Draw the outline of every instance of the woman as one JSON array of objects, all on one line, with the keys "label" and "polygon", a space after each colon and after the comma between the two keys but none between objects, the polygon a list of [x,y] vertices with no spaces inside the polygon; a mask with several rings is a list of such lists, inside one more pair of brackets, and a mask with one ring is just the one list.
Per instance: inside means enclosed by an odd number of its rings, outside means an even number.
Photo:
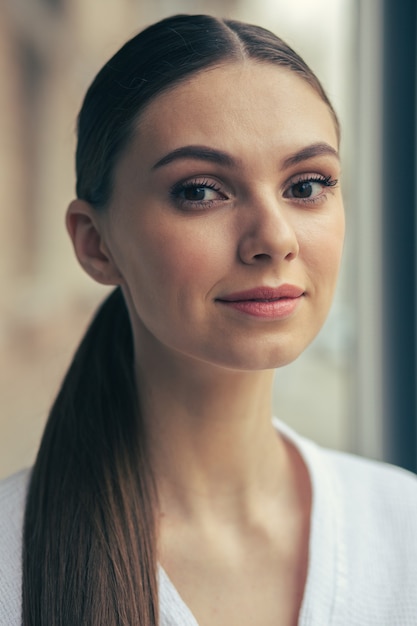
[{"label": "woman", "polygon": [[[175,16],[154,25],[129,41],[102,69],[88,91],[78,120],[77,197],[68,208],[67,225],[79,263],[95,281],[117,287],[101,308],[81,344],[51,412],[33,472],[16,476],[2,484],[1,499],[8,507],[1,520],[4,573],[0,601],[3,623],[20,624],[20,576],[23,581],[23,625],[245,625],[417,624],[417,480],[406,472],[317,448],[271,418],[270,400],[273,369],[293,361],[318,333],[331,304],[343,245],[344,217],[340,183],[338,120],[316,76],[284,42],[259,27],[203,16]],[[23,565],[20,573],[20,533],[24,508]]]}]

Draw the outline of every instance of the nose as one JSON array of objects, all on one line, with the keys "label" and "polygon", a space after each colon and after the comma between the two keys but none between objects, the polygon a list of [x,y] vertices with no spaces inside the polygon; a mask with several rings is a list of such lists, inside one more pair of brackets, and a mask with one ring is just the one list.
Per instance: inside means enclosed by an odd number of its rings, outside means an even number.
[{"label": "nose", "polygon": [[297,257],[299,252],[299,244],[293,222],[289,213],[292,209],[280,205],[279,201],[270,194],[253,200],[244,207],[241,214],[240,235],[238,254],[241,261],[246,264],[252,264],[274,260],[281,260],[291,261]]}]

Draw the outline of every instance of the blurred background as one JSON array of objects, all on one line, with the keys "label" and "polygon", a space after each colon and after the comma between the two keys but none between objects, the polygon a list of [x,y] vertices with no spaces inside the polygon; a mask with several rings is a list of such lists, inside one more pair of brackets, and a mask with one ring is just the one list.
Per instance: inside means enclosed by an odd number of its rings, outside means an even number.
[{"label": "blurred background", "polygon": [[335,106],[342,123],[343,184],[347,217],[347,239],[339,288],[329,320],[314,344],[293,364],[277,372],[274,391],[274,413],[302,433],[324,445],[390,461],[416,471],[416,257],[416,10],[414,0],[403,0],[400,11],[392,0],[103,0],[0,0],[0,196],[0,478],[33,462],[47,414],[74,351],[98,302],[104,298],[107,291],[86,277],[76,263],[64,226],[65,209],[74,195],[75,120],[86,88],[105,61],[131,36],[150,23],[173,13],[209,13],[256,23],[276,32],[302,55],[321,80]]}]

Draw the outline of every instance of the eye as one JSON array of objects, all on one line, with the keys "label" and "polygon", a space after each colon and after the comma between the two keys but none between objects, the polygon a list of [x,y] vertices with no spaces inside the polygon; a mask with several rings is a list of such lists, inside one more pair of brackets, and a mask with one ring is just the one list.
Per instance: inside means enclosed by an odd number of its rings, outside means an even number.
[{"label": "eye", "polygon": [[170,190],[170,194],[174,201],[180,208],[191,209],[199,209],[208,208],[214,204],[228,199],[226,195],[217,181],[205,179],[195,179],[189,181],[181,182],[174,185]]},{"label": "eye", "polygon": [[317,202],[318,200],[325,199],[326,197],[325,189],[336,185],[338,181],[330,176],[326,177],[319,175],[308,175],[292,182],[287,188],[284,193],[284,197],[296,200],[302,202]]},{"label": "eye", "polygon": [[217,191],[211,187],[205,186],[190,185],[185,187],[178,195],[178,197],[181,197],[185,200],[193,202],[197,201],[198,202],[216,199],[218,195]]}]

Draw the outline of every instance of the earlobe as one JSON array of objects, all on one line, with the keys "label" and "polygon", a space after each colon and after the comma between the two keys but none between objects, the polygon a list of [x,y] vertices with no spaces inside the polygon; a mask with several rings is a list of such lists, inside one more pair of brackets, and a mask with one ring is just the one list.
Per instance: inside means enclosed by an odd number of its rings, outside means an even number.
[{"label": "earlobe", "polygon": [[102,235],[96,210],[90,204],[83,200],[75,199],[69,206],[66,215],[66,224],[68,232],[72,241],[75,253],[80,264],[87,274],[99,283],[107,285],[119,285],[123,284],[123,279],[110,253]]}]

